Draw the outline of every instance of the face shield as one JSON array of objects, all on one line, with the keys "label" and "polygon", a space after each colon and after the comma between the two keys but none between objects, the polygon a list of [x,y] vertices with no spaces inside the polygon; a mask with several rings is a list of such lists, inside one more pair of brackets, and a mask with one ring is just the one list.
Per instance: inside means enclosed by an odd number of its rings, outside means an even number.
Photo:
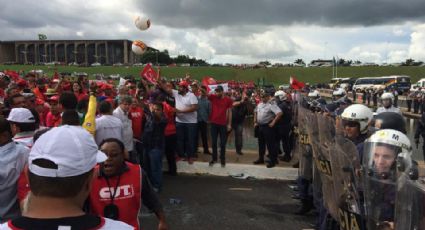
[{"label": "face shield", "polygon": [[397,158],[399,154],[408,154],[403,152],[403,148],[399,146],[383,143],[366,142],[364,147],[363,164],[364,173],[363,171],[364,190],[367,225],[367,229],[376,229],[377,226],[384,227],[386,222],[394,222],[396,194],[396,185],[399,174],[397,170]]},{"label": "face shield", "polygon": [[392,104],[392,100],[390,99],[382,99],[382,105],[386,108],[390,107]]}]

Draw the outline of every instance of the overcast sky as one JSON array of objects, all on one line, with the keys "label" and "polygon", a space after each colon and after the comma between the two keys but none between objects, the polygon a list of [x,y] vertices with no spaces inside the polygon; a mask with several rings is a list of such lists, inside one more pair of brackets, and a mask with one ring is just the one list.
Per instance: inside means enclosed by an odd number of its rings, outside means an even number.
[{"label": "overcast sky", "polygon": [[[36,0],[0,0],[0,40],[13,40],[38,39],[37,34],[42,33],[47,35],[48,39],[119,39],[142,40],[150,46],[163,50],[168,49],[171,55],[186,54],[207,60],[212,63],[255,63],[262,60],[285,63],[292,62],[298,57],[308,61],[318,58],[330,59],[334,56],[366,62],[400,62],[408,58],[425,61],[425,0],[256,0]],[[146,31],[140,31],[134,25],[133,18],[138,15],[150,17],[152,23],[151,28]]]}]

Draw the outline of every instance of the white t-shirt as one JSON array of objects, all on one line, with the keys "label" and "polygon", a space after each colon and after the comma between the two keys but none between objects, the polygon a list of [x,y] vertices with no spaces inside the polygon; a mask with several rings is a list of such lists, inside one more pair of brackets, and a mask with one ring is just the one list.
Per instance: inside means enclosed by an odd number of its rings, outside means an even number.
[{"label": "white t-shirt", "polygon": [[123,125],[120,119],[117,118],[111,115],[102,115],[101,117],[97,118],[96,119],[96,127],[95,140],[97,145],[98,145],[104,140],[108,138],[115,138],[120,140],[123,141]]},{"label": "white t-shirt", "polygon": [[[184,95],[184,96],[179,94],[177,90],[173,90],[173,95],[175,99],[176,103],[176,109],[180,110],[184,110],[189,108],[192,105],[198,104],[198,100],[196,96],[193,93],[189,92]],[[195,110],[194,112],[186,113],[176,113],[176,122],[185,123],[197,123],[197,111]]]},{"label": "white t-shirt", "polygon": [[99,229],[104,230],[121,230],[134,229],[134,227],[123,222],[110,219],[106,218],[104,218],[105,222],[104,226],[103,226]]},{"label": "white t-shirt", "polygon": [[123,127],[123,136],[122,136],[125,147],[128,151],[132,151],[134,147],[133,141],[133,137],[132,122],[129,118],[127,113],[126,113],[118,106],[113,112],[113,116],[121,120]]}]

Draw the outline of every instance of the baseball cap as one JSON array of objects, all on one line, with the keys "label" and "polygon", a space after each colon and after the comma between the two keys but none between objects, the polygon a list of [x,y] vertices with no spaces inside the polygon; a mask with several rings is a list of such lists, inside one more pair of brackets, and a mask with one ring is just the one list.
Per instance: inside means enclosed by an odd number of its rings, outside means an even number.
[{"label": "baseball cap", "polygon": [[47,99],[49,102],[59,102],[59,97],[60,96],[56,95],[54,96],[53,96]]},{"label": "baseball cap", "polygon": [[33,115],[29,109],[23,108],[13,108],[9,114],[8,118],[7,119],[8,121],[20,123],[35,123],[35,119]]},{"label": "baseball cap", "polygon": [[[44,134],[36,141],[31,150],[28,160],[29,170],[36,175],[46,177],[69,177],[81,175],[89,171],[94,168],[96,164],[105,161],[107,158],[105,154],[99,150],[91,134],[83,128],[79,126],[73,126],[66,125],[54,128]],[[46,168],[33,164],[32,162],[37,159],[45,159],[51,161],[57,165],[56,169]]]},{"label": "baseball cap", "polygon": [[179,86],[186,87],[190,86],[189,85],[187,81],[181,81],[179,84]]}]

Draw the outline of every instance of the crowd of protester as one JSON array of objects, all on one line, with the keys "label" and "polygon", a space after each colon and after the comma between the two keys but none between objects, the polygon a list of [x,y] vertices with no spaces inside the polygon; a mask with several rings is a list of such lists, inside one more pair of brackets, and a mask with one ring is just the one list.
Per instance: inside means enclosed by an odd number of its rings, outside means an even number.
[{"label": "crowd of protester", "polygon": [[[288,138],[292,129],[291,114],[291,93],[279,89],[276,99],[273,92],[252,88],[232,88],[228,90],[219,85],[213,89],[187,76],[179,81],[169,81],[159,78],[154,82],[131,78],[118,85],[111,81],[89,80],[85,75],[73,80],[70,76],[57,74],[50,78],[33,72],[7,74],[0,72],[1,133],[3,140],[2,155],[7,155],[2,161],[2,175],[8,175],[0,193],[2,205],[0,222],[4,222],[23,215],[17,222],[9,222],[17,228],[36,223],[43,227],[44,222],[29,217],[41,217],[32,213],[33,205],[42,201],[44,196],[52,197],[51,201],[60,199],[64,202],[78,201],[73,206],[83,205],[80,199],[90,197],[84,202],[84,209],[89,213],[121,221],[139,229],[137,214],[141,206],[140,200],[158,216],[160,229],[167,229],[162,207],[156,195],[163,189],[163,176],[162,159],[166,158],[168,165],[168,174],[176,176],[178,171],[176,162],[185,161],[192,165],[199,153],[211,155],[210,167],[219,162],[222,168],[226,166],[226,146],[228,135],[234,135],[236,154],[243,155],[243,125],[248,115],[253,115],[259,147],[259,157],[255,164],[267,163],[267,167],[275,167],[279,153],[285,153],[281,158],[288,162],[291,158],[291,145]],[[106,155],[101,163],[94,166],[92,161],[93,155],[83,156],[91,151],[95,154],[94,146]],[[94,227],[100,220],[80,215],[76,220],[68,220],[70,225],[86,217]],[[83,186],[91,178],[90,192]],[[267,162],[265,158],[266,146],[269,152]],[[78,181],[70,178],[82,174]],[[37,184],[37,175],[44,180]],[[38,187],[52,187],[40,191]]]}]

